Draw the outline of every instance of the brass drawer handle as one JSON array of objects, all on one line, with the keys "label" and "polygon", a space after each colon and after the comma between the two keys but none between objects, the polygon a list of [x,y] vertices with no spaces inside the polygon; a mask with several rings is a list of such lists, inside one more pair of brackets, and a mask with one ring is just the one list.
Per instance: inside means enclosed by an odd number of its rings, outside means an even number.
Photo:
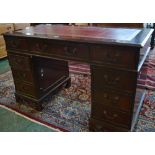
[{"label": "brass drawer handle", "polygon": [[23,60],[14,58],[11,60],[13,64],[18,65],[22,64],[22,61]]},{"label": "brass drawer handle", "polygon": [[107,52],[106,55],[106,57],[107,61],[112,62],[116,62],[120,56],[120,53],[116,52],[118,53],[111,52]]},{"label": "brass drawer handle", "polygon": [[27,91],[27,88],[24,86],[21,87],[23,91]]},{"label": "brass drawer handle", "polygon": [[110,85],[115,85],[119,83],[121,78],[119,77],[115,77],[112,79],[111,80],[107,74],[106,74],[103,76],[105,81]]},{"label": "brass drawer handle", "polygon": [[77,50],[77,48],[73,48],[73,49],[68,47],[64,47],[65,54],[68,55],[75,55]]},{"label": "brass drawer handle", "polygon": [[21,79],[21,80],[26,78],[26,74],[22,72],[18,72],[20,73],[16,73],[17,77],[17,78]]},{"label": "brass drawer handle", "polygon": [[120,99],[120,97],[118,96],[111,96],[107,94],[109,93],[103,93],[103,98],[107,101],[111,103],[118,103]]},{"label": "brass drawer handle", "polygon": [[115,96],[113,102],[116,103],[120,100],[120,97],[119,96]]},{"label": "brass drawer handle", "polygon": [[103,113],[106,118],[112,120],[118,117],[118,115],[116,114],[111,114],[113,115],[107,114],[109,113],[105,110],[104,109]]},{"label": "brass drawer handle", "polygon": [[46,44],[44,44],[42,48],[43,51],[48,50],[48,45]]},{"label": "brass drawer handle", "polygon": [[34,50],[39,51],[44,51],[48,49],[48,45],[46,44],[42,44],[44,45],[37,43],[36,43],[34,47]]},{"label": "brass drawer handle", "polygon": [[22,74],[23,76],[24,79],[26,76],[26,74],[25,73]]},{"label": "brass drawer handle", "polygon": [[95,132],[100,132],[102,130],[102,126],[100,125],[96,125],[94,129]]},{"label": "brass drawer handle", "polygon": [[20,42],[18,41],[20,40],[11,40],[10,45],[12,46],[10,47],[17,48],[18,47]]},{"label": "brass drawer handle", "polygon": [[104,93],[103,96],[106,100],[108,98],[108,94],[106,93]]}]

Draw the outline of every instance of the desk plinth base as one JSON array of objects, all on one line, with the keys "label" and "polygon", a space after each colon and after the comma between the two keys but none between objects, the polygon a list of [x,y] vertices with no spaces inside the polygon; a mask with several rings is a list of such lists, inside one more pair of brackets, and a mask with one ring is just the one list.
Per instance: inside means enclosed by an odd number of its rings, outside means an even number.
[{"label": "desk plinth base", "polygon": [[110,123],[105,123],[104,121],[100,121],[92,118],[90,120],[89,126],[89,130],[93,132],[127,132],[130,130],[123,128],[117,127],[114,125],[108,124]]},{"label": "desk plinth base", "polygon": [[50,95],[54,95],[55,94],[63,88],[61,87],[69,88],[71,85],[71,78],[69,77],[67,77],[63,82],[59,83],[60,84],[56,86],[50,90],[42,97],[37,99],[35,98],[29,97],[27,96],[16,92],[15,94],[16,100],[16,102],[20,105],[22,104],[27,105],[39,111],[41,111],[43,108],[42,104],[44,100],[50,96]]}]

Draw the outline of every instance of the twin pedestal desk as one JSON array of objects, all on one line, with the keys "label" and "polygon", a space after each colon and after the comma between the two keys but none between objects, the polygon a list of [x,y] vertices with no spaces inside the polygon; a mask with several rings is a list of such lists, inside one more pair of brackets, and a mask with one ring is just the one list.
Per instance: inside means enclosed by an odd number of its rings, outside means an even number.
[{"label": "twin pedestal desk", "polygon": [[137,79],[141,72],[141,69],[146,58],[150,51],[150,40],[153,29],[132,29],[110,28],[88,27],[80,27],[56,25],[39,25],[34,27],[30,27],[22,30],[11,33],[7,33],[4,35],[8,53],[9,62],[12,70],[16,91],[15,96],[18,103],[27,103],[40,109],[42,108],[41,102],[49,95],[50,95],[63,86],[69,87],[71,83],[70,80],[69,73],[68,60],[77,61],[90,64],[91,72],[91,96],[92,100],[91,107],[91,116],[89,126],[91,131],[133,131],[141,107],[144,99],[145,91],[138,88],[137,83]]}]

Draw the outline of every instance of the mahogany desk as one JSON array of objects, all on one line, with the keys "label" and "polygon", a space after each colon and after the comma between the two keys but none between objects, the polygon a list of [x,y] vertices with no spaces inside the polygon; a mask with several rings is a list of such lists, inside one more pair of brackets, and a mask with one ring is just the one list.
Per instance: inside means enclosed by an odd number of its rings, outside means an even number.
[{"label": "mahogany desk", "polygon": [[45,25],[37,25],[39,26],[29,28],[11,33],[7,33],[4,35],[6,43],[9,59],[13,74],[14,81],[15,83],[16,93],[15,93],[17,102],[21,103],[28,102],[31,106],[34,105],[40,108],[43,100],[50,94],[54,92],[63,85],[70,86],[70,81],[68,64],[68,60],[78,61],[90,64],[91,72],[91,90],[92,102],[90,124],[90,131],[132,131],[136,122],[144,97],[144,93],[139,93],[137,86],[137,79],[140,74],[141,68],[150,50],[150,38],[153,31],[152,29],[133,29],[111,28],[87,27],[80,27],[56,25],[55,26]]}]

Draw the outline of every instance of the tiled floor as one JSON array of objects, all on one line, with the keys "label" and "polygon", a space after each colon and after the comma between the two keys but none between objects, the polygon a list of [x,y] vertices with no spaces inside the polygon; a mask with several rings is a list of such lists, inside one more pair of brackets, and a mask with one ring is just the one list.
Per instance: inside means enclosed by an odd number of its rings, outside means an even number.
[{"label": "tiled floor", "polygon": [[[0,132],[4,131],[7,132],[52,132],[53,130],[39,124],[33,122],[21,116],[20,116],[13,112],[8,110],[1,107],[0,108]],[[0,61],[0,74],[2,74],[7,71],[10,70],[7,59],[3,59],[1,60]]]}]

